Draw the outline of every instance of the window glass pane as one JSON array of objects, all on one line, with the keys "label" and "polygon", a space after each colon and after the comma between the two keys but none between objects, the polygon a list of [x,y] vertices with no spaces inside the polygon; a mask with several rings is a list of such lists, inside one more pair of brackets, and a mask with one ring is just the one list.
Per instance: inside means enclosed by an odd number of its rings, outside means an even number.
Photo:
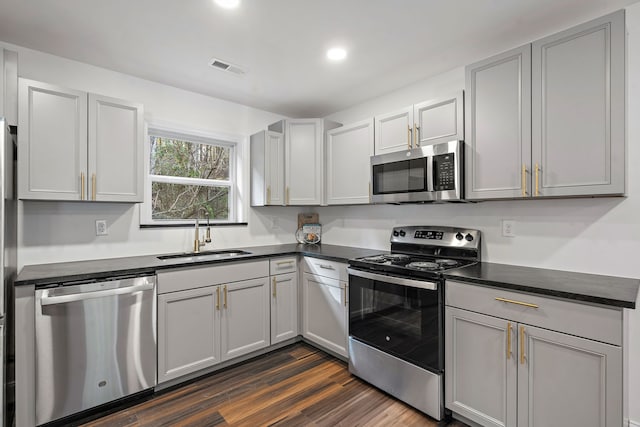
[{"label": "window glass pane", "polygon": [[150,136],[150,174],[155,175],[174,176],[206,179],[229,180],[230,174],[230,148],[228,147],[197,143],[155,136]]},{"label": "window glass pane", "polygon": [[200,208],[204,208],[209,214],[211,220],[229,220],[229,187],[223,187],[188,185],[166,183],[156,182],[152,182],[152,219],[159,220],[193,219]]}]

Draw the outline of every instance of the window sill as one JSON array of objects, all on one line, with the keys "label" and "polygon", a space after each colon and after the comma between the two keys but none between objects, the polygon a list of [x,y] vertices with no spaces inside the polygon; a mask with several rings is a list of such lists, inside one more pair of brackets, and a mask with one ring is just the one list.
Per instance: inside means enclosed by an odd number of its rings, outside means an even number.
[{"label": "window sill", "polygon": [[[180,224],[140,224],[140,229],[153,228],[194,228],[195,224],[186,224],[182,223]],[[210,226],[213,227],[242,226],[248,226],[248,222],[230,222],[228,223],[211,223]],[[200,222],[200,227],[207,227],[206,220],[204,223]]]}]

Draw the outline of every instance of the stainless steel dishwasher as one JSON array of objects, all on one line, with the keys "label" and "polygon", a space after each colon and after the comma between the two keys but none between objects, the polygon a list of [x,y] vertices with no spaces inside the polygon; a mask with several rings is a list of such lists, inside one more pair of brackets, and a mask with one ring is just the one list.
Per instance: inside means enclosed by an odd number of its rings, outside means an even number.
[{"label": "stainless steel dishwasher", "polygon": [[76,284],[36,290],[35,300],[36,354],[36,423],[40,425],[155,386],[156,382],[156,302],[155,275],[90,283]]}]

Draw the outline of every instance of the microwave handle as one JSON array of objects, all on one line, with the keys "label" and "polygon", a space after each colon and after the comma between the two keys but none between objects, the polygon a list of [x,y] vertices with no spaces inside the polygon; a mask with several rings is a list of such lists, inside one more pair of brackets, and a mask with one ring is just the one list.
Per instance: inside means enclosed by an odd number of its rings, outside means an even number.
[{"label": "microwave handle", "polygon": [[433,157],[429,155],[426,159],[426,168],[427,168],[426,172],[427,186],[426,191],[431,192],[435,191],[434,186],[434,168]]}]

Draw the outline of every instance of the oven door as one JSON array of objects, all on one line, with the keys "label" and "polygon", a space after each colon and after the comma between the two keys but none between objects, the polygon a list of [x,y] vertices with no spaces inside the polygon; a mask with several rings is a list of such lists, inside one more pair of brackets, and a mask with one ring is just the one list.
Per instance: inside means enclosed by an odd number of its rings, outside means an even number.
[{"label": "oven door", "polygon": [[349,335],[353,338],[408,362],[436,373],[441,373],[443,369],[444,349],[443,301],[442,282],[411,279],[375,273],[349,268]]}]

